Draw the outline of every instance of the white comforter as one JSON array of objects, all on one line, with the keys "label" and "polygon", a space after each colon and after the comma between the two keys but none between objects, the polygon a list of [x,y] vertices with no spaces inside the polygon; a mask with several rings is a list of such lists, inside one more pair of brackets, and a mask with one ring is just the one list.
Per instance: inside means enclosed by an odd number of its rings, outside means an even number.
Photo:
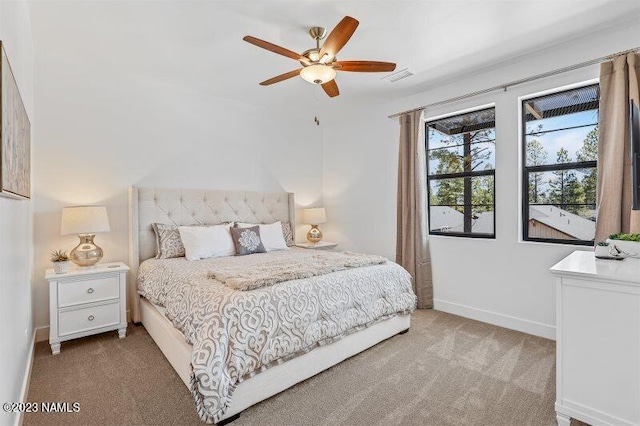
[{"label": "white comforter", "polygon": [[[279,283],[251,291],[234,290],[211,278],[218,262],[229,262],[229,257],[194,261],[178,258],[174,259],[150,259],[139,265],[138,286],[140,293],[152,302],[165,307],[167,316],[193,347],[191,388],[200,417],[207,422],[217,422],[223,415],[230,402],[234,388],[241,381],[267,368],[372,324],[400,313],[411,313],[416,307],[416,297],[412,290],[410,275],[401,267],[392,262]],[[318,254],[316,250],[295,249],[236,257],[231,260],[250,270],[255,263],[266,259],[299,258]]]}]

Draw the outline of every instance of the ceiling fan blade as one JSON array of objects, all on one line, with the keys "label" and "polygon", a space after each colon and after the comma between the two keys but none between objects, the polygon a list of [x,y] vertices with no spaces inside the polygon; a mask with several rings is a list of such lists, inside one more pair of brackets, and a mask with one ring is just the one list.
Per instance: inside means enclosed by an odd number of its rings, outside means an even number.
[{"label": "ceiling fan blade", "polygon": [[394,71],[396,67],[395,63],[384,62],[374,61],[336,61],[330,65],[340,71],[355,72],[389,72]]},{"label": "ceiling fan blade", "polygon": [[264,81],[259,84],[265,86],[266,86],[286,80],[299,75],[302,68],[295,70],[285,73]]},{"label": "ceiling fan blade", "polygon": [[275,53],[297,60],[308,61],[307,59],[299,54],[269,42],[250,36],[244,36],[243,40],[254,45]]},{"label": "ceiling fan blade", "polygon": [[352,36],[359,24],[359,21],[346,15],[336,26],[328,36],[319,53],[319,57],[323,58],[325,54],[329,54],[331,60],[339,52]]},{"label": "ceiling fan blade", "polygon": [[322,87],[329,97],[335,97],[339,95],[339,90],[336,82],[335,79],[321,85]]}]

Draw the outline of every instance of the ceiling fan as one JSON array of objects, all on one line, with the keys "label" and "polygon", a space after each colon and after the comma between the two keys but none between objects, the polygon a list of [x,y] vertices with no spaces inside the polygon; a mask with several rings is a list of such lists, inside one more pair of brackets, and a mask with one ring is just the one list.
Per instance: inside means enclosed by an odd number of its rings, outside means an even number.
[{"label": "ceiling fan", "polygon": [[298,75],[310,83],[321,85],[329,97],[339,96],[339,89],[334,79],[337,71],[354,72],[390,72],[395,70],[396,64],[387,62],[371,61],[339,61],[336,56],[352,36],[359,24],[357,20],[346,15],[331,32],[321,48],[320,41],[326,36],[326,30],[321,27],[312,27],[308,32],[316,42],[316,47],[299,54],[266,41],[250,36],[245,36],[243,40],[254,45],[278,54],[297,60],[301,63],[302,67],[261,82],[260,85],[266,86],[286,80]]}]

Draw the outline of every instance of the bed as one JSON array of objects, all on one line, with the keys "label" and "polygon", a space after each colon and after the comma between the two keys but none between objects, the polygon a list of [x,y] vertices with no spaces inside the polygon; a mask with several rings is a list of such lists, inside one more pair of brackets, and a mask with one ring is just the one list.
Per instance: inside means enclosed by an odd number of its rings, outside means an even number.
[{"label": "bed", "polygon": [[[268,224],[277,221],[291,224],[291,231],[295,233],[295,206],[293,194],[209,190],[148,188],[131,187],[130,192],[130,245],[131,283],[137,283],[139,269],[141,283],[130,287],[133,322],[141,322],[195,398],[198,413],[203,420],[220,424],[234,420],[243,410],[304,380],[390,337],[408,331],[410,324],[410,313],[415,307],[415,297],[410,289],[410,279],[404,270],[391,262],[357,269],[357,275],[350,271],[341,271],[321,276],[283,282],[252,291],[221,290],[219,283],[210,283],[206,271],[215,267],[216,260],[191,262],[182,259],[154,260],[156,243],[152,223],[180,225],[213,225],[231,222],[242,222]],[[331,327],[318,326],[314,332],[308,332],[312,327],[305,325],[305,336],[290,338],[294,325],[279,324],[276,329],[263,331],[251,338],[262,342],[247,345],[261,353],[237,356],[240,346],[235,336],[242,313],[226,316],[229,311],[237,312],[255,300],[275,300],[264,303],[278,304],[279,309],[289,309],[295,317],[298,308],[287,308],[282,305],[300,306],[295,294],[318,294],[337,285],[341,286],[339,291],[348,292],[347,299],[369,298],[373,307],[369,309],[353,309],[338,322],[326,322],[327,311],[322,311],[323,319],[319,324],[331,323]],[[177,315],[187,304],[198,305],[201,299],[214,300],[217,294],[224,294],[225,303],[214,303],[223,314],[207,307],[197,314]],[[221,350],[206,350],[207,360],[202,362],[203,347],[219,346],[225,350],[220,359],[210,355]],[[204,370],[225,363],[223,379]],[[292,248],[286,256],[310,257],[309,250]],[[263,256],[270,261],[285,256],[284,252],[239,257]],[[210,319],[207,325],[199,323],[205,310]],[[349,280],[357,280],[357,285],[349,284]],[[291,324],[301,322],[297,316]],[[285,336],[286,344],[280,341]]]}]

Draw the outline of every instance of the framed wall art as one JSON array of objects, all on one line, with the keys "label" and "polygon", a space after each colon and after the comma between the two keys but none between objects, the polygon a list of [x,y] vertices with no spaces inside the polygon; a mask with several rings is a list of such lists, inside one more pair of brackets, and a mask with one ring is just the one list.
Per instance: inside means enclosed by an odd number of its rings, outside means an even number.
[{"label": "framed wall art", "polygon": [[0,195],[14,198],[25,199],[30,199],[30,141],[30,122],[9,62],[3,43],[0,42],[1,59],[0,64],[0,137],[1,141],[0,152]]}]

